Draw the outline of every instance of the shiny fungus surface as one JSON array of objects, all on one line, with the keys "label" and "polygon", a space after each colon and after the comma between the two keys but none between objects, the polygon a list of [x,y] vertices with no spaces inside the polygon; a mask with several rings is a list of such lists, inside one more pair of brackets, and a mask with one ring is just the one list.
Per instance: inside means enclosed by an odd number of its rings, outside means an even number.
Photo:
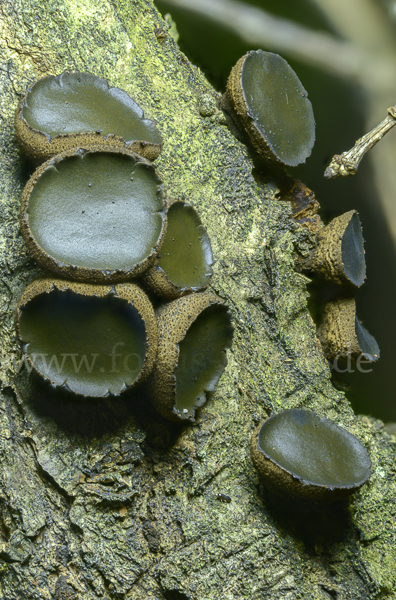
[{"label": "shiny fungus surface", "polygon": [[93,147],[66,152],[43,164],[32,176],[25,188],[22,198],[20,217],[21,231],[29,250],[38,262],[58,275],[83,280],[98,282],[122,281],[140,274],[154,262],[166,228],[165,202],[163,197],[161,183],[152,164],[138,156],[117,150]]},{"label": "shiny fungus surface", "polygon": [[257,430],[252,442],[252,458],[265,483],[287,493],[314,498],[338,499],[347,496],[364,484],[370,476],[371,464],[368,452],[355,436],[326,417],[321,417],[312,411],[301,409],[289,409],[273,415]]},{"label": "shiny fungus surface", "polygon": [[24,352],[30,364],[35,371],[54,386],[61,386],[76,394],[85,396],[100,397],[119,393],[145,379],[153,367],[157,346],[157,329],[154,311],[146,295],[135,284],[120,284],[113,287],[46,279],[42,278],[31,283],[23,294],[16,312],[17,331],[22,343]]},{"label": "shiny fungus surface", "polygon": [[153,122],[144,118],[143,110],[139,106],[125,91],[116,87],[110,87],[107,81],[91,73],[65,72],[57,76],[49,75],[37,81],[29,87],[18,107],[15,123],[18,140],[23,150],[32,158],[38,161],[45,160],[69,148],[81,145],[94,144],[113,145],[130,149],[151,160],[158,156],[162,147],[162,137]]}]

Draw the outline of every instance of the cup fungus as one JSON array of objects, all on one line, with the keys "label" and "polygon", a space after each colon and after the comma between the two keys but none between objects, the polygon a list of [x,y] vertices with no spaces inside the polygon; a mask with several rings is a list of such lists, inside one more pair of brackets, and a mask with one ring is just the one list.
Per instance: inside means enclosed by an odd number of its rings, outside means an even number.
[{"label": "cup fungus", "polygon": [[226,350],[231,347],[233,331],[229,312],[223,301],[212,294],[204,292],[183,297],[171,302],[162,309],[158,319],[159,344],[156,362],[150,381],[153,403],[160,413],[169,420],[177,421],[184,420],[194,420],[195,410],[206,402],[206,392],[214,391],[227,363]]},{"label": "cup fungus", "polygon": [[357,211],[352,210],[334,219],[325,227],[319,231],[316,249],[305,265],[306,269],[320,273],[327,279],[339,284],[347,284],[358,287],[363,284],[366,274],[364,243],[360,221]]},{"label": "cup fungus", "polygon": [[361,355],[367,360],[373,362],[378,360],[381,352],[375,339],[363,326],[359,321],[356,314],[356,306],[354,298],[341,298],[326,304],[322,323],[317,332],[317,336],[321,342],[325,356],[332,360],[338,358],[345,358],[349,356],[355,360]]},{"label": "cup fungus", "polygon": [[157,264],[149,270],[145,276],[145,281],[154,292],[159,296],[171,299],[178,298],[194,291],[201,291],[206,288],[212,275],[211,266],[213,262],[213,255],[208,234],[203,226],[197,213],[193,207],[181,201],[173,201],[167,211],[167,230]]},{"label": "cup fungus", "polygon": [[153,264],[165,234],[166,226],[165,204],[161,183],[152,164],[141,157],[118,149],[94,146],[81,149],[71,149],[49,160],[38,168],[27,183],[22,196],[20,218],[21,233],[33,257],[43,266],[60,276],[86,281],[104,283],[120,281],[137,276]]},{"label": "cup fungus", "polygon": [[321,500],[332,501],[346,498],[364,484],[370,478],[371,463],[368,452],[353,435],[328,418],[322,417],[311,411],[302,409],[289,409],[273,415],[254,431],[251,444],[251,454],[253,462],[266,486],[282,494],[304,498],[308,500]]},{"label": "cup fungus", "polygon": [[97,397],[115,395],[145,380],[153,368],[157,349],[158,335],[154,310],[145,293],[136,285],[129,283],[112,286],[101,286],[54,279],[41,278],[31,283],[25,290],[18,304],[15,316],[17,333],[21,341],[26,358],[33,369],[54,386],[61,386],[79,395]]},{"label": "cup fungus", "polygon": [[228,79],[226,97],[236,113],[236,117],[248,134],[253,145],[261,156],[266,160],[290,166],[295,166],[305,161],[311,153],[315,139],[315,124],[312,107],[305,90],[296,74],[284,59],[276,54],[259,50],[249,52],[241,58],[233,68]]},{"label": "cup fungus", "polygon": [[15,127],[18,140],[23,152],[36,162],[42,162],[70,148],[87,145],[103,145],[129,149],[151,160],[157,158],[161,151],[163,142],[160,134],[153,122],[144,118],[143,110],[121,89],[109,86],[107,81],[90,73],[65,72],[56,76],[47,76],[37,81],[28,88],[18,106],[15,119]]}]

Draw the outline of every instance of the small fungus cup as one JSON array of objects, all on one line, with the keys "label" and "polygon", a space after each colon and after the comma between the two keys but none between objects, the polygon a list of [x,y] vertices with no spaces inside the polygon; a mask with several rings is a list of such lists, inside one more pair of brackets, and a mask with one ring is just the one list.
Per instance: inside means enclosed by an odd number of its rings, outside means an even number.
[{"label": "small fungus cup", "polygon": [[152,164],[140,156],[112,148],[94,146],[85,148],[73,149],[56,156],[39,167],[26,184],[21,200],[20,221],[21,233],[32,256],[43,266],[59,276],[88,282],[105,283],[124,281],[140,275],[154,263],[166,230],[165,202],[161,183]]},{"label": "small fungus cup", "polygon": [[129,283],[112,286],[103,286],[43,278],[31,283],[25,290],[18,304],[15,315],[16,327],[26,359],[31,368],[54,387],[62,387],[80,396],[99,397],[116,395],[146,379],[153,368],[157,350],[158,336],[154,310],[147,296],[138,286]]},{"label": "small fungus cup", "polygon": [[226,350],[231,347],[233,332],[230,315],[223,301],[214,295],[205,292],[179,298],[162,308],[158,320],[159,346],[154,370],[150,379],[150,386],[153,404],[164,417],[173,421],[194,420],[195,410],[206,402],[206,393],[214,391],[227,363]]},{"label": "small fungus cup", "polygon": [[332,501],[344,499],[361,487],[370,478],[371,464],[368,452],[354,436],[331,420],[308,410],[298,409],[289,409],[273,415],[255,430],[251,443],[251,454],[253,462],[260,475],[264,485],[279,494],[314,501]]},{"label": "small fungus cup", "polygon": [[357,211],[352,210],[333,219],[329,224],[319,231],[317,246],[311,257],[306,262],[305,269],[316,272],[322,275],[327,279],[341,285],[347,285],[359,288],[364,282],[366,274],[364,243],[361,224]]},{"label": "small fungus cup", "polygon": [[68,149],[86,145],[105,145],[132,151],[150,160],[157,158],[161,151],[163,143],[160,133],[152,121],[144,118],[143,111],[134,100],[130,98],[126,92],[116,87],[109,87],[107,81],[90,73],[65,72],[60,75],[44,77],[30,86],[19,103],[15,119],[15,127],[18,141],[23,152],[36,163],[40,163]]},{"label": "small fungus cup", "polygon": [[213,255],[208,234],[203,226],[197,213],[193,207],[181,201],[173,201],[167,210],[167,230],[156,265],[145,274],[145,282],[152,290],[156,294],[167,299],[174,299],[194,292],[203,291],[209,283],[212,273]]},{"label": "small fungus cup", "polygon": [[233,68],[228,79],[226,94],[239,122],[247,133],[257,152],[267,161],[289,166],[295,166],[304,162],[311,153],[315,140],[315,124],[312,107],[305,90],[296,74],[284,59],[276,54],[259,50],[249,52],[241,58]]},{"label": "small fungus cup", "polygon": [[355,360],[362,356],[367,361],[374,362],[378,360],[380,356],[380,350],[378,344],[375,339],[360,322],[357,317],[355,298],[341,298],[326,304],[322,323],[317,332],[317,336],[321,342],[325,356],[331,360],[350,357]]}]

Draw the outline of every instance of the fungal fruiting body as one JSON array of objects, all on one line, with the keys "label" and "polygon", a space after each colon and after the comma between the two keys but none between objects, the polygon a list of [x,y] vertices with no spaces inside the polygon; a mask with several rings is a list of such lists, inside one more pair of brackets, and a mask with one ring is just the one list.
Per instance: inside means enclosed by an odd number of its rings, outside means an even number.
[{"label": "fungal fruiting body", "polygon": [[332,360],[338,358],[345,358],[349,356],[354,359],[358,359],[362,355],[366,360],[374,362],[378,360],[381,352],[375,339],[364,327],[357,318],[355,298],[341,298],[326,304],[323,317],[322,323],[317,332],[317,335],[322,345],[325,356]]},{"label": "fungal fruiting body", "polygon": [[352,210],[335,218],[318,232],[317,245],[311,257],[306,261],[305,268],[323,275],[326,279],[331,280],[338,284],[345,284],[359,288],[364,282],[366,274],[364,243],[361,224],[357,211]]},{"label": "fungal fruiting body", "polygon": [[20,216],[21,232],[31,254],[39,263],[59,276],[85,281],[103,283],[127,280],[140,274],[154,262],[166,231],[165,202],[160,181],[152,164],[140,156],[112,148],[96,146],[69,150],[49,160],[38,168],[27,183],[22,196]]},{"label": "fungal fruiting body", "polygon": [[159,258],[156,265],[145,274],[145,281],[156,294],[167,299],[173,299],[190,293],[204,290],[209,283],[212,273],[211,266],[213,262],[213,256],[209,238],[195,209],[182,201],[173,201],[167,209],[167,229],[161,249]]},{"label": "fungal fruiting body", "polygon": [[101,145],[112,146],[135,152],[150,160],[155,160],[161,151],[163,142],[160,134],[153,122],[145,118],[142,110],[126,92],[116,87],[109,87],[107,81],[90,73],[65,72],[56,76],[47,76],[37,81],[28,88],[18,106],[15,119],[15,127],[18,141],[24,153],[36,162],[41,162],[68,149],[86,145]]},{"label": "fungal fruiting body", "polygon": [[153,308],[145,293],[136,285],[128,283],[111,286],[78,283],[56,279],[43,278],[34,281],[26,288],[18,304],[15,316],[17,332],[28,362],[35,371],[54,386],[61,386],[76,394],[93,397],[101,397],[117,394],[145,380],[153,368],[157,349],[158,337],[156,320]]},{"label": "fungal fruiting body", "polygon": [[258,50],[249,52],[241,58],[233,68],[228,79],[226,94],[239,122],[244,128],[257,152],[265,159],[271,162],[291,166],[295,166],[305,161],[311,153],[315,139],[315,124],[312,107],[305,90],[296,74],[284,59],[276,54]]},{"label": "fungal fruiting body", "polygon": [[233,331],[229,312],[223,301],[212,294],[204,292],[182,297],[168,304],[161,310],[158,320],[159,343],[156,363],[150,381],[153,404],[162,415],[171,420],[193,420],[196,408],[202,406],[206,399],[206,393],[214,390],[227,364],[226,350],[231,347]]},{"label": "fungal fruiting body", "polygon": [[371,472],[371,462],[368,452],[355,436],[328,418],[322,417],[311,411],[302,409],[289,409],[273,415],[254,431],[251,444],[251,454],[253,462],[266,486],[283,495],[298,496],[304,499],[333,501],[348,497],[366,482]]}]

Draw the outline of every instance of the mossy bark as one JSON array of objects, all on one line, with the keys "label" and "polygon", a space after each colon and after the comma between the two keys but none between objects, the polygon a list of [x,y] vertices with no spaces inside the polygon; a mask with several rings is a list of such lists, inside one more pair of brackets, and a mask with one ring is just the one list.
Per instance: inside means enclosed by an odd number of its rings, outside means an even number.
[{"label": "mossy bark", "polygon": [[[375,420],[356,418],[344,396],[331,385],[331,374],[315,339],[315,327],[307,311],[307,279],[294,271],[292,251],[304,242],[303,230],[290,217],[289,204],[274,199],[274,187],[257,183],[252,175],[252,162],[247,149],[230,134],[219,106],[220,97],[178,49],[168,25],[161,19],[150,0],[3,0],[0,6],[1,78],[0,243],[1,370],[2,392],[0,419],[0,597],[8,600],[45,598],[91,600],[102,598],[204,600],[225,598],[392,599],[396,593],[395,476],[394,445]],[[227,301],[234,317],[235,335],[226,372],[193,426],[168,426],[141,400],[128,397],[92,403],[73,401],[28,379],[25,366],[19,370],[20,353],[11,314],[25,285],[41,272],[29,257],[18,231],[19,201],[31,169],[17,148],[12,117],[25,86],[42,75],[59,73],[67,68],[91,71],[126,90],[142,106],[147,117],[156,120],[166,143],[157,164],[169,196],[194,204],[211,238],[216,261],[211,288]],[[249,456],[249,441],[255,426],[273,410],[302,406],[314,409],[352,431],[370,449],[374,475],[350,504],[321,509],[286,507],[271,500],[260,486]]]}]

